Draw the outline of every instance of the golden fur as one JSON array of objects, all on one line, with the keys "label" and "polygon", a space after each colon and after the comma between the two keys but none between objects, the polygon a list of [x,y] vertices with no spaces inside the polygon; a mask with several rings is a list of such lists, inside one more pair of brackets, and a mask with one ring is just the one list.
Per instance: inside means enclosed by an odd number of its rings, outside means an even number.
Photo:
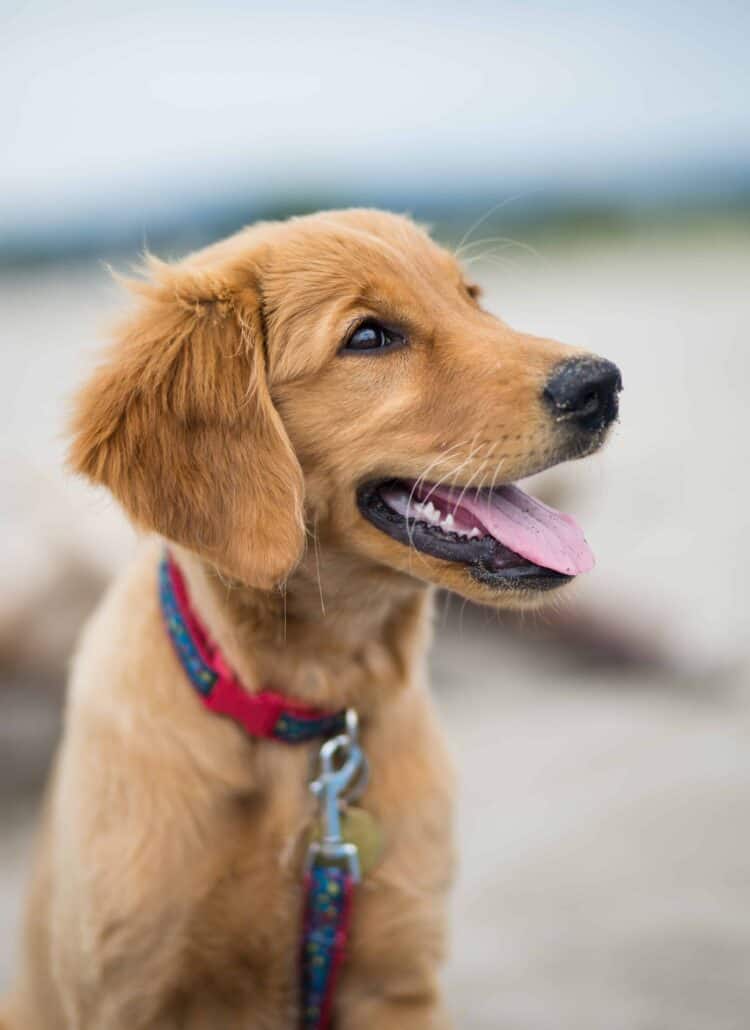
[{"label": "golden fur", "polygon": [[[452,868],[450,767],[423,679],[432,583],[491,604],[528,604],[526,594],[498,593],[470,579],[461,567],[412,551],[372,527],[356,510],[355,486],[370,476],[447,478],[461,485],[515,480],[556,460],[556,429],[539,400],[549,370],[572,351],[560,344],[519,334],[481,309],[456,260],[407,219],[374,211],[345,211],[252,227],[173,266],[149,261],[150,281],[130,285],[139,298],[112,351],[77,399],[71,465],[112,492],[139,526],[172,540],[196,608],[246,685],[269,684],[326,709],[354,704],[360,713],[373,776],[363,803],[384,825],[386,856],[358,891],[353,936],[335,1005],[338,1030],[414,1030],[448,1025],[436,978],[444,947],[444,905]],[[154,581],[159,545],[150,541],[133,567],[114,585],[85,631],[73,665],[65,733],[48,796],[29,905],[21,974],[2,1020],[3,1030],[149,1030],[295,1027],[303,839],[314,810],[306,787],[314,745],[293,748],[249,739],[230,722],[206,714],[188,686],[161,623]],[[356,357],[336,353],[348,327],[369,312],[408,328],[410,348],[386,356]]]}]

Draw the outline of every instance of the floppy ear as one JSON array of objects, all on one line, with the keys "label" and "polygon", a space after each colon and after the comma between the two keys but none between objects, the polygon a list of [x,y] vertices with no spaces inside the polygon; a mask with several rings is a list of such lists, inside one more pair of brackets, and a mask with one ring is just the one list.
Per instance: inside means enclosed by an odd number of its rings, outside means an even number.
[{"label": "floppy ear", "polygon": [[96,483],[107,486],[137,524],[190,548],[248,584],[267,589],[283,581],[301,555],[304,546],[303,481],[301,469],[271,398],[266,377],[260,291],[257,283],[227,283],[204,269],[170,266],[150,260],[153,282],[127,284],[141,298],[138,310],[122,328],[105,364],[99,368],[77,397],[72,427],[71,466]]}]

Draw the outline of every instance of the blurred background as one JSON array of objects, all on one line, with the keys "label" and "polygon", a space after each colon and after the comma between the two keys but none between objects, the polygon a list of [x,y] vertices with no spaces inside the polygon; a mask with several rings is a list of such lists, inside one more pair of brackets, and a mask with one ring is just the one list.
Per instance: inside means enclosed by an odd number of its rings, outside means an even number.
[{"label": "blurred background", "polygon": [[750,1023],[750,748],[747,383],[750,379],[750,6],[743,2],[519,3],[304,3],[28,2],[0,1],[0,848],[0,987],[8,982],[39,794],[58,731],[67,663],[78,627],[135,542],[116,507],[62,471],[67,402],[123,301],[105,266],[127,271],[145,247],[171,258],[258,219],[357,203],[410,212],[461,253],[492,309],[516,326],[596,350],[619,363],[625,380],[622,421],[604,454],[536,478],[529,489],[581,519],[599,566],[555,610],[515,620],[440,597],[432,675],[459,766],[461,875],[454,906],[454,948],[446,980],[459,1027],[525,1030],[744,1030]]}]

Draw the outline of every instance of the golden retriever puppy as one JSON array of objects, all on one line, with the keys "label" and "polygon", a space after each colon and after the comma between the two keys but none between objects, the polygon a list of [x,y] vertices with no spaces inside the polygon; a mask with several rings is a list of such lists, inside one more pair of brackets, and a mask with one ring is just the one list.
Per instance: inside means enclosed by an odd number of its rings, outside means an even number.
[{"label": "golden retriever puppy", "polygon": [[[614,365],[563,345],[516,332],[486,310],[455,259],[405,217],[352,209],[251,227],[174,265],[149,261],[149,281],[130,284],[138,300],[109,354],[77,398],[70,451],[72,468],[112,491],[137,525],[162,537],[144,544],[139,560],[115,583],[86,628],[73,664],[64,737],[50,784],[28,908],[21,974],[1,1020],[4,1030],[202,1030],[334,1026],[340,1030],[415,1030],[449,1025],[436,978],[444,951],[444,906],[452,872],[450,765],[423,678],[434,586],[491,606],[532,606],[592,566],[592,557],[576,522],[520,492],[514,480],[597,449],[616,415],[620,376]],[[307,854],[319,807],[308,786],[322,740],[268,739],[207,708],[182,645],[197,647],[250,706],[262,696],[289,699],[292,712],[356,710],[371,776],[357,806],[371,833],[368,866],[352,889],[339,974],[321,1015],[300,988]],[[187,627],[188,644],[175,637],[157,585],[165,569]],[[338,737],[354,752],[352,725]]]}]

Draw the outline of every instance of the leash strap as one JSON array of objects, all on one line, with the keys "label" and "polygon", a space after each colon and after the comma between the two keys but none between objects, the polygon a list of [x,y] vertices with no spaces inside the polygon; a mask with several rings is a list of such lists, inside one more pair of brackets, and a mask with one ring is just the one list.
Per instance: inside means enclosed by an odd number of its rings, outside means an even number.
[{"label": "leash strap", "polygon": [[307,872],[305,879],[305,910],[301,982],[302,1000],[301,1023],[303,1030],[326,1030],[330,1025],[332,1006],[339,970],[345,955],[348,938],[353,897],[354,879],[351,873],[341,868],[325,865],[317,865]]},{"label": "leash strap", "polygon": [[326,1030],[330,1025],[335,987],[348,940],[355,884],[361,881],[360,855],[357,845],[343,838],[342,809],[365,790],[368,780],[368,765],[358,740],[358,720],[355,710],[346,711],[346,731],[324,742],[320,747],[318,774],[308,785],[319,806],[318,836],[309,844],[305,882],[305,909],[301,964],[301,1025],[304,1030]]}]

